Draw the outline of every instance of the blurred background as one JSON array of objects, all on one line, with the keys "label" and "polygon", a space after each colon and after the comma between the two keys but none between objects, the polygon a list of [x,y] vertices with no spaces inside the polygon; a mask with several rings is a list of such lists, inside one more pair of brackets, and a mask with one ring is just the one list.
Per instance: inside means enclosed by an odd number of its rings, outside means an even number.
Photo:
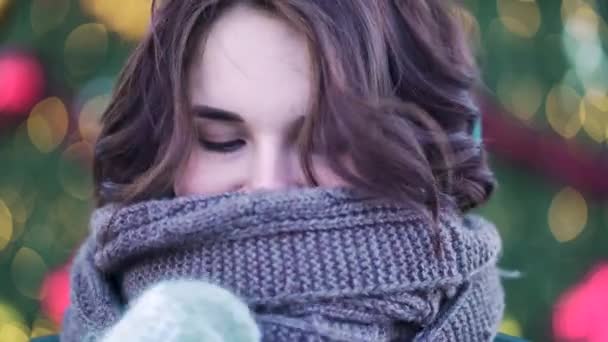
[{"label": "blurred background", "polygon": [[[465,0],[466,11],[455,11],[469,30],[478,52],[483,82],[478,95],[483,114],[483,134],[500,186],[491,201],[479,211],[497,224],[505,243],[501,265],[506,274],[507,308],[501,331],[536,341],[608,342],[608,0]],[[62,313],[68,302],[68,269],[71,256],[87,232],[88,215],[93,206],[91,180],[92,147],[99,130],[98,120],[108,102],[118,71],[148,25],[151,0],[0,0],[0,342],[19,342],[59,331]]]}]

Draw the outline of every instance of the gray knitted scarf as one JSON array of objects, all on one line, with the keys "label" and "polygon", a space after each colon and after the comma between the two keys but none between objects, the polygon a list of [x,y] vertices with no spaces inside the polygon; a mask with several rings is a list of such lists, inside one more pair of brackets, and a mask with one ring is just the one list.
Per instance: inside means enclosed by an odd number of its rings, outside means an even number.
[{"label": "gray knitted scarf", "polygon": [[[493,225],[476,216],[460,216],[448,211],[440,212],[439,227],[432,227],[425,218],[411,209],[393,202],[369,198],[344,188],[312,188],[276,192],[232,193],[148,201],[124,207],[110,205],[96,210],[92,216],[90,237],[82,246],[73,264],[71,303],[64,320],[61,342],[74,342],[103,331],[119,320],[126,306],[147,288],[160,280],[182,278],[206,280],[230,290],[244,300],[251,309],[266,341],[491,341],[495,335],[503,312],[503,293],[496,265],[501,246],[499,235]],[[436,252],[436,241],[440,243],[441,253]]]}]

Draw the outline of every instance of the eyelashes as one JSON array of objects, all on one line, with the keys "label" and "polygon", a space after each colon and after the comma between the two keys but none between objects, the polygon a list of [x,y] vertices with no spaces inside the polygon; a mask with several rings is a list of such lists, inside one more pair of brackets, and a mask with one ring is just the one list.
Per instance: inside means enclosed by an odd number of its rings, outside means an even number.
[{"label": "eyelashes", "polygon": [[199,139],[199,143],[203,148],[212,152],[223,153],[232,153],[237,151],[243,147],[246,143],[244,140],[240,139],[223,142],[216,142],[210,141],[203,139]]}]

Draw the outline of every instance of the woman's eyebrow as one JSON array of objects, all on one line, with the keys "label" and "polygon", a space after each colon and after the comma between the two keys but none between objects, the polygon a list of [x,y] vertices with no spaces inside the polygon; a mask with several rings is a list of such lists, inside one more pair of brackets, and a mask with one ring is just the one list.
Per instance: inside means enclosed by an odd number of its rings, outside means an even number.
[{"label": "woman's eyebrow", "polygon": [[194,105],[191,110],[195,117],[221,121],[244,123],[243,118],[238,114],[230,111],[205,105]]},{"label": "woman's eyebrow", "polygon": [[[239,114],[226,110],[205,105],[193,105],[191,109],[195,117],[207,119],[227,122],[231,122],[243,124],[245,121]],[[290,135],[297,135],[304,125],[305,120],[305,116],[303,115],[296,118],[290,125],[288,129]]]}]

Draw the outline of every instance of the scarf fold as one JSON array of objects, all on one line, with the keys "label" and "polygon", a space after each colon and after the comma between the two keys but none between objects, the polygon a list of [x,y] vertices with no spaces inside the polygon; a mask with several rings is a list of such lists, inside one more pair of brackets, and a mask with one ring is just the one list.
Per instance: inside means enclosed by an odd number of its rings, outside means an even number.
[{"label": "scarf fold", "polygon": [[[369,198],[345,188],[312,188],[271,192],[235,193],[147,201],[124,207],[110,205],[96,210],[91,217],[91,234],[82,246],[73,264],[71,304],[66,314],[61,338],[63,342],[94,340],[120,319],[125,307],[146,289],[162,280],[189,278],[207,281],[228,289],[244,300],[253,312],[262,332],[262,341],[490,341],[495,335],[502,317],[504,298],[496,264],[502,246],[496,227],[479,217],[470,215],[463,217],[446,210],[439,213],[439,227],[431,227],[427,218],[407,207],[394,202]],[[441,253],[435,253],[435,239],[439,239]]]}]

